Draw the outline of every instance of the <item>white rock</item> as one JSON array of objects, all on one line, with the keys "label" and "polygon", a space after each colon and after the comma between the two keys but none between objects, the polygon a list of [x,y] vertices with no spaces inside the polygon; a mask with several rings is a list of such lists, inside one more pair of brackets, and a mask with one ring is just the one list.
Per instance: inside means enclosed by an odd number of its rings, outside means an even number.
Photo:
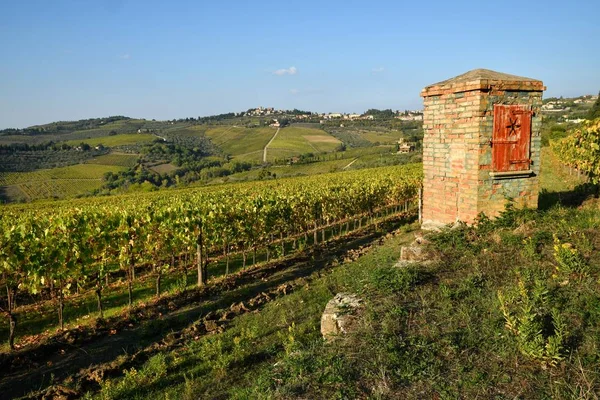
[{"label": "white rock", "polygon": [[345,293],[337,293],[327,304],[321,319],[321,333],[325,339],[331,339],[337,335],[344,334],[350,330],[356,316],[356,312],[361,306],[362,300],[353,294]]}]

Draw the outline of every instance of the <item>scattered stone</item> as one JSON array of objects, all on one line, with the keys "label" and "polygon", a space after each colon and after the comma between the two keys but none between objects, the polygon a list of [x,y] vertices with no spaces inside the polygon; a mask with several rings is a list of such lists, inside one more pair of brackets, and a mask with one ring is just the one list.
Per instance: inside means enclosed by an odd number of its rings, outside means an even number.
[{"label": "scattered stone", "polygon": [[285,295],[287,295],[289,290],[290,292],[292,288],[293,287],[289,284],[288,283],[278,286],[277,291],[277,292],[282,293]]},{"label": "scattered stone", "polygon": [[522,224],[513,230],[513,234],[518,235],[522,235],[526,237],[530,236],[535,230],[536,221],[529,221],[523,224]]},{"label": "scattered stone", "polygon": [[245,306],[246,305],[242,302],[238,303],[235,303],[230,306],[230,310],[234,313],[236,314],[240,314],[243,312],[247,312],[251,311]]},{"label": "scattered stone", "polygon": [[75,399],[81,397],[79,393],[73,390],[63,386],[57,385],[50,387],[40,399],[47,400],[66,400]]},{"label": "scattered stone", "polygon": [[215,332],[219,331],[220,326],[218,325],[216,321],[212,320],[205,320],[204,323],[205,328],[207,332]]},{"label": "scattered stone", "polygon": [[400,259],[403,261],[416,261],[414,262],[422,261],[423,259],[424,250],[421,246],[417,245],[418,246],[403,246],[401,249],[401,254]]},{"label": "scattered stone", "polygon": [[214,320],[218,319],[218,317],[214,311],[210,311],[210,312],[206,314],[206,316],[202,319],[207,320]]},{"label": "scattered stone", "polygon": [[403,246],[401,249],[401,253],[400,260],[395,265],[395,267],[405,267],[417,263],[425,264],[435,261],[435,254],[427,250],[427,247],[430,242],[423,231],[418,231],[414,233],[415,239],[410,246]]},{"label": "scattered stone", "polygon": [[430,240],[426,238],[425,234],[422,230],[420,231],[415,231],[414,234],[415,238],[415,242],[420,245],[425,245],[430,243]]},{"label": "scattered stone", "polygon": [[424,231],[441,232],[446,226],[445,224],[438,222],[430,220],[424,220],[421,225],[421,229]]},{"label": "scattered stone", "polygon": [[357,315],[356,314],[361,305],[362,301],[356,295],[347,293],[338,293],[327,304],[321,319],[321,332],[324,338],[329,340],[340,334],[344,334],[350,331]]},{"label": "scattered stone", "polygon": [[227,321],[234,317],[235,317],[236,313],[229,311],[224,311],[222,314],[220,319],[218,320],[221,321]]}]

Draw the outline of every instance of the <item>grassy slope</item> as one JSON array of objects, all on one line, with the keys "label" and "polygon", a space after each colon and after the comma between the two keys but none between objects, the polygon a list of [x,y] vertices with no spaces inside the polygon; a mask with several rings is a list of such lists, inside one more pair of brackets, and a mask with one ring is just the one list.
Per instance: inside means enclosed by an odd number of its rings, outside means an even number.
[{"label": "grassy slope", "polygon": [[[420,161],[419,154],[414,153],[410,155],[399,155],[393,152],[393,146],[379,146],[375,147],[356,148],[341,152],[323,154],[319,156],[323,161],[317,161],[306,164],[280,165],[274,165],[266,169],[272,174],[275,174],[277,178],[305,175],[309,175],[340,171],[344,169],[352,170],[390,165],[406,164]],[[252,170],[233,174],[226,177],[213,179],[209,184],[218,184],[228,182],[258,180],[261,173],[261,169],[254,169]]]},{"label": "grassy slope", "polygon": [[85,164],[79,164],[66,167],[56,168],[31,172],[12,172],[0,173],[0,187],[10,186],[14,188],[18,188],[19,192],[11,193],[14,198],[22,196],[28,201],[49,198],[59,198],[72,197],[80,194],[84,194],[98,188],[102,185],[102,178],[105,173],[110,172],[117,172],[126,168],[115,165]]},{"label": "grassy slope", "polygon": [[333,151],[338,147],[341,142],[326,132],[318,129],[295,127],[287,127],[280,130],[279,134],[269,147],[267,154],[268,160],[283,158],[306,153],[316,153]]},{"label": "grassy slope", "polygon": [[106,172],[116,172],[123,169],[117,166],[86,164],[80,164],[71,166],[31,172],[14,172],[0,173],[0,184],[8,185],[22,182],[39,181],[54,179],[101,179]]},{"label": "grassy slope", "polygon": [[[419,265],[409,268],[391,268],[399,256],[400,246],[412,240],[411,230],[419,227],[410,225],[356,261],[341,265],[307,283],[304,288],[267,305],[258,313],[247,314],[233,320],[224,333],[190,342],[176,351],[157,354],[141,367],[126,373],[125,377],[104,382],[99,398],[235,398],[239,399],[300,398],[596,398],[600,391],[600,363],[597,340],[600,335],[600,216],[597,203],[593,202],[581,210],[555,207],[547,211],[510,212],[494,223],[484,223],[478,228],[463,228],[434,237],[432,248],[441,260],[428,266]],[[327,301],[339,291],[358,293],[365,301],[365,306],[356,332],[331,344],[323,343],[319,331],[320,315]],[[522,301],[534,301],[533,292],[546,293],[537,299],[532,318],[541,323],[541,335],[524,336],[521,341],[509,330],[498,299],[499,290],[508,298],[521,300],[507,303],[507,311],[523,320]],[[526,355],[527,344],[556,335],[557,318],[562,318],[566,331],[555,361]],[[573,187],[561,171],[545,163],[543,185],[549,194]],[[552,235],[563,243],[570,243],[582,257],[557,257]]]},{"label": "grassy slope", "polygon": [[[111,131],[119,133],[135,132],[144,125],[149,123],[148,121],[131,119],[133,120],[123,120],[111,122],[95,128],[80,130],[72,130],[69,128],[65,128],[65,131],[58,133],[27,135],[12,135],[0,136],[0,144],[21,143],[26,143],[30,144],[51,141],[57,142],[73,140],[79,143],[84,139],[87,139],[108,136]],[[55,124],[41,125],[49,127]]]},{"label": "grassy slope", "polygon": [[275,132],[275,128],[248,128],[232,126],[225,126],[223,127],[211,128],[206,131],[206,136],[217,146],[224,152],[244,161],[258,161],[262,160],[262,150],[272,137]]},{"label": "grassy slope", "polygon": [[[532,219],[532,214],[513,214],[498,225],[485,227],[494,231],[464,229],[438,236],[434,245],[443,262],[401,269],[392,267],[399,256],[400,246],[411,239],[410,226],[357,260],[337,267],[307,283],[304,288],[267,305],[258,313],[247,314],[233,320],[224,333],[192,341],[176,351],[157,354],[142,366],[129,371],[124,378],[105,381],[98,398],[233,398],[238,399],[347,398],[582,398],[588,390],[598,393],[599,363],[597,356],[597,338],[600,334],[599,257],[600,234],[588,230],[600,222],[600,214],[591,212],[558,209]],[[543,282],[550,290],[549,300],[541,308],[544,316],[557,306],[569,326],[562,354],[563,359],[554,367],[522,353],[515,336],[505,328],[497,292],[516,293],[519,278],[529,284],[531,275]],[[331,344],[323,343],[319,331],[320,317],[327,301],[337,292],[357,292],[366,302],[356,332]],[[552,276],[556,264],[552,256],[552,233],[569,239],[589,257],[589,278],[582,280],[560,276],[558,280]],[[529,253],[526,246],[515,252],[527,236],[523,227],[534,224],[540,253]],[[573,237],[573,225],[581,232]]]}]

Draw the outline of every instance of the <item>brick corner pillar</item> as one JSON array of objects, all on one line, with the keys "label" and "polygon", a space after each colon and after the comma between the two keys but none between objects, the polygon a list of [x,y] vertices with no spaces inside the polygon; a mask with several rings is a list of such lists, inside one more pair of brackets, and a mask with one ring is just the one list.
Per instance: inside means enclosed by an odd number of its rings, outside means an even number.
[{"label": "brick corner pillar", "polygon": [[542,92],[546,89],[541,81],[482,69],[477,69],[448,80],[427,86],[421,92],[424,102],[423,127],[424,131],[423,148],[423,226],[434,227],[461,221],[472,224],[480,212],[492,217],[503,210],[508,199],[514,200],[518,206],[536,207],[539,188],[540,141]]}]

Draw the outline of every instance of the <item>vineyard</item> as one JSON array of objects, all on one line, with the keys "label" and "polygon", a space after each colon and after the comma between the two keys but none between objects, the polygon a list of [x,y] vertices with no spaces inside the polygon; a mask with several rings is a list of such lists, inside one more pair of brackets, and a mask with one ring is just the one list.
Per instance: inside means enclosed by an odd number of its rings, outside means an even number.
[{"label": "vineyard", "polygon": [[338,139],[319,129],[305,128],[296,127],[295,126],[283,128],[273,142],[269,146],[268,153],[268,160],[271,161],[288,158],[307,153],[321,153],[334,151],[341,143]]},{"label": "vineyard", "polygon": [[67,198],[88,193],[101,187],[103,175],[108,172],[117,173],[125,168],[119,166],[88,164],[79,164],[72,166],[27,172],[0,172],[0,187],[7,186],[13,186],[18,188],[20,192],[24,194],[29,201],[42,199],[61,198]]},{"label": "vineyard", "polygon": [[133,305],[133,285],[138,271],[142,266],[154,276],[157,297],[161,295],[163,278],[176,273],[182,259],[195,261],[198,287],[206,284],[210,273],[209,266],[214,261],[222,260],[225,275],[230,272],[230,258],[241,257],[243,268],[256,261],[257,252],[266,253],[267,260],[325,241],[329,237],[359,229],[366,224],[376,224],[384,217],[406,211],[420,184],[420,169],[418,164],[292,179],[213,187],[205,189],[172,191],[133,196],[83,200],[69,203],[53,203],[35,208],[28,206],[5,207],[0,212],[0,227],[4,233],[0,240],[0,263],[3,284],[6,288],[3,310],[8,320],[10,348],[14,348],[19,309],[15,307],[16,299],[27,295],[34,299],[51,298],[55,301],[59,327],[64,327],[64,308],[68,298],[75,292],[93,291],[96,296],[99,316],[103,315],[103,292],[112,275],[126,277],[128,304]]},{"label": "vineyard", "polygon": [[[262,151],[264,147],[269,141],[275,132],[275,129],[267,127],[265,128],[248,128],[233,126],[227,126],[208,129],[205,134],[211,141],[214,144],[220,148],[226,153],[235,156],[257,152],[257,154]],[[254,158],[257,161],[261,159],[258,156]]]},{"label": "vineyard", "polygon": [[576,170],[578,175],[582,173],[586,175],[592,183],[597,184],[600,182],[600,118],[593,120],[584,122],[580,128],[576,129],[567,137],[552,143],[552,148],[554,152],[563,164]]}]

